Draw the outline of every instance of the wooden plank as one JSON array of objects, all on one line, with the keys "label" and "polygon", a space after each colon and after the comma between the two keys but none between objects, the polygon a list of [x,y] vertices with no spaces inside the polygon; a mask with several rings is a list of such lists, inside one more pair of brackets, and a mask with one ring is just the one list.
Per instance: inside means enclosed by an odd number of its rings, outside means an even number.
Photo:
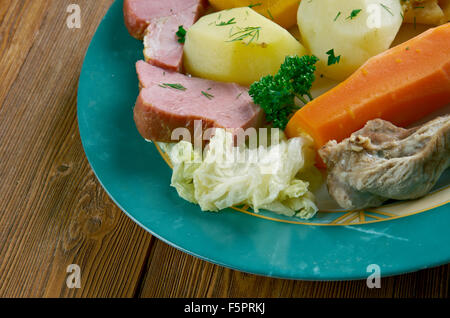
[{"label": "wooden plank", "polygon": [[20,67],[23,63],[38,35],[40,24],[43,20],[47,12],[49,1],[32,1],[2,0],[2,4],[0,7],[0,79],[0,105],[2,105],[4,99],[9,89],[19,73]]},{"label": "wooden plank", "polygon": [[[0,176],[0,297],[44,297],[133,296],[139,283],[142,270],[147,259],[152,237],[126,217],[110,200],[95,178],[86,160],[78,133],[76,114],[76,96],[78,79],[84,55],[94,31],[113,0],[94,1],[86,0],[76,2],[82,7],[83,28],[79,30],[66,28],[66,8],[72,1],[53,0],[49,1],[11,1],[10,12],[0,11],[0,19],[11,19],[15,14],[22,21],[28,21],[24,27],[21,23],[14,27],[2,27],[2,34],[8,33],[11,40],[2,39],[1,65],[10,65],[5,72],[2,68],[2,81],[12,83],[1,89],[0,128],[0,151],[1,157]],[[67,267],[72,263],[81,267],[81,289],[70,289],[66,287]],[[25,39],[33,43],[22,44],[27,34],[36,35]]]},{"label": "wooden plank", "polygon": [[382,278],[380,289],[368,289],[366,281],[326,282],[297,281],[264,277],[240,272],[214,265],[179,251],[161,241],[157,241],[151,253],[143,283],[139,291],[139,297],[230,297],[243,298],[247,297],[264,298],[282,297],[307,298],[361,298],[368,297],[373,298],[436,297],[449,297],[450,275],[450,264],[435,268],[398,276]]}]

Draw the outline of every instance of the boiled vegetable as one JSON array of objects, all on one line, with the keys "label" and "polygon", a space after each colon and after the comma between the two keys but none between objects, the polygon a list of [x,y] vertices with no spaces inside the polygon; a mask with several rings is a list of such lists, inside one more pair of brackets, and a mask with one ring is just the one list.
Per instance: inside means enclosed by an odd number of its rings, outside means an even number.
[{"label": "boiled vegetable", "polygon": [[269,74],[276,74],[286,56],[295,55],[301,56],[306,54],[304,47],[286,30],[272,21],[259,14],[250,8],[246,7],[227,10],[211,14],[203,17],[187,31],[184,49],[184,63],[186,71],[192,75],[217,81],[234,82],[244,85],[249,85],[263,77]]},{"label": "boiled vegetable", "polygon": [[[370,58],[388,49],[393,41],[402,23],[402,9],[399,0],[355,0],[349,1],[322,0],[318,1],[302,1],[298,11],[298,24],[303,40],[303,44],[316,56],[320,59],[318,70],[327,77],[337,80],[344,80]],[[338,63],[328,63],[331,51],[335,54],[336,59],[340,58]]]},{"label": "boiled vegetable", "polygon": [[408,23],[421,24],[428,24],[437,25],[445,23],[450,19],[450,0],[409,0],[407,1],[401,1],[404,11],[404,22]]},{"label": "boiled vegetable", "polygon": [[377,56],[372,58],[347,80],[328,92],[314,100],[297,112],[287,125],[286,132],[287,136],[293,137],[305,132],[313,137],[316,147],[320,147],[330,140],[340,141],[348,137],[354,132],[362,128],[366,122],[372,119],[379,118],[389,121],[398,126],[405,126],[413,123],[450,103],[450,23],[431,29],[412,39]]},{"label": "boiled vegetable", "polygon": [[[184,141],[174,144],[160,144],[168,155],[173,165],[172,185],[181,197],[200,206],[203,211],[218,211],[229,207],[247,204],[257,212],[261,209],[269,210],[281,214],[309,219],[315,215],[318,210],[314,202],[314,196],[310,191],[310,183],[299,178],[299,174],[309,174],[316,169],[312,166],[314,152],[310,138],[300,137],[287,140],[281,132],[279,142],[263,148],[252,148],[234,147],[233,135],[223,129],[217,129],[209,144],[208,150],[203,159],[198,162],[193,158],[201,158],[201,154],[196,155],[193,145],[189,142]],[[320,178],[316,175],[313,179]]]},{"label": "boiled vegetable", "polygon": [[240,7],[252,7],[254,10],[272,20],[285,28],[289,28],[297,24],[297,19],[296,13],[301,0],[210,0],[211,5],[217,10],[222,10]]}]

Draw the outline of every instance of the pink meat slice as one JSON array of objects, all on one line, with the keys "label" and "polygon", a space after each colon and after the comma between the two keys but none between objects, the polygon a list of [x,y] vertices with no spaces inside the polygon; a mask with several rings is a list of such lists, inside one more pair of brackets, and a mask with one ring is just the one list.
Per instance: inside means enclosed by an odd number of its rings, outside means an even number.
[{"label": "pink meat slice", "polygon": [[162,18],[152,19],[146,31],[144,39],[144,54],[146,61],[152,64],[163,68],[180,72],[182,68],[183,52],[183,45],[178,42],[178,38],[176,34],[180,26],[183,26],[187,30],[197,20],[201,13],[200,11],[201,7],[196,3],[192,7],[181,13]]},{"label": "pink meat slice", "polygon": [[[201,7],[206,7],[208,1],[202,0],[124,0],[124,12],[125,24],[131,35],[136,38],[142,40],[145,34],[145,31],[153,19],[159,20],[158,19],[175,15],[186,15],[186,17],[191,17],[192,23],[199,17],[195,15],[199,11]],[[198,9],[193,10],[194,6]]]},{"label": "pink meat slice", "polygon": [[[215,128],[239,128],[246,129],[252,127],[259,127],[263,120],[263,111],[253,103],[247,88],[233,83],[223,83],[197,78],[192,78],[176,72],[169,72],[142,61],[138,61],[136,66],[141,88],[134,110],[134,119],[138,130],[144,139],[160,142],[172,142],[172,132],[178,128],[187,128],[193,137],[195,121],[201,120],[202,129]],[[181,85],[185,90],[168,87],[164,84],[174,84]]]}]

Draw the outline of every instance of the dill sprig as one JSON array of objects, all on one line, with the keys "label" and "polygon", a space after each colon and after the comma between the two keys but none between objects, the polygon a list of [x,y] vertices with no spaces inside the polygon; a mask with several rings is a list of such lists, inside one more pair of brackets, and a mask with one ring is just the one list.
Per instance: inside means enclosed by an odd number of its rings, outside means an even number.
[{"label": "dill sprig", "polygon": [[258,7],[256,6],[260,6],[263,4],[261,3],[257,3],[256,4],[252,4],[248,5],[249,8]]},{"label": "dill sprig", "polygon": [[201,91],[202,95],[203,95],[207,98],[211,100],[212,99],[214,98],[214,95],[208,93],[204,91]]},{"label": "dill sprig", "polygon": [[234,32],[233,34],[231,30],[230,31],[230,40],[226,41],[229,42],[243,41],[247,39],[248,39],[246,45],[248,45],[251,43],[255,40],[259,40],[260,32],[262,28],[260,27],[251,27],[239,28],[238,26],[238,31]]},{"label": "dill sprig", "polygon": [[379,4],[392,16],[394,16],[394,15],[390,8],[382,3]]},{"label": "dill sprig", "polygon": [[340,16],[341,14],[341,11],[339,11],[334,19],[335,22]]},{"label": "dill sprig", "polygon": [[227,26],[229,25],[236,24],[235,18],[233,16],[233,18],[227,21],[228,22],[223,22],[223,21],[219,23],[216,23],[216,26]]},{"label": "dill sprig", "polygon": [[178,90],[185,91],[188,89],[186,88],[180,84],[178,83],[173,84],[169,83],[163,83],[159,85],[160,87],[165,88],[170,88]]}]

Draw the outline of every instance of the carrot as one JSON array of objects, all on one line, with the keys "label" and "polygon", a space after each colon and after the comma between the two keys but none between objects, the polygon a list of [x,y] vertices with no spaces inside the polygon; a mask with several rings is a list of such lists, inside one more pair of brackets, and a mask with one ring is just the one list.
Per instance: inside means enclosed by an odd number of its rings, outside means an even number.
[{"label": "carrot", "polygon": [[360,129],[370,120],[379,118],[389,121],[398,126],[406,126],[413,123],[450,103],[450,23],[431,29],[408,41],[368,60],[364,65],[345,81],[333,89],[312,101],[296,113],[291,119],[286,128],[286,136],[291,137],[299,136],[303,132],[308,133],[314,140],[318,149],[330,140],[340,141],[348,137],[354,132]]}]

